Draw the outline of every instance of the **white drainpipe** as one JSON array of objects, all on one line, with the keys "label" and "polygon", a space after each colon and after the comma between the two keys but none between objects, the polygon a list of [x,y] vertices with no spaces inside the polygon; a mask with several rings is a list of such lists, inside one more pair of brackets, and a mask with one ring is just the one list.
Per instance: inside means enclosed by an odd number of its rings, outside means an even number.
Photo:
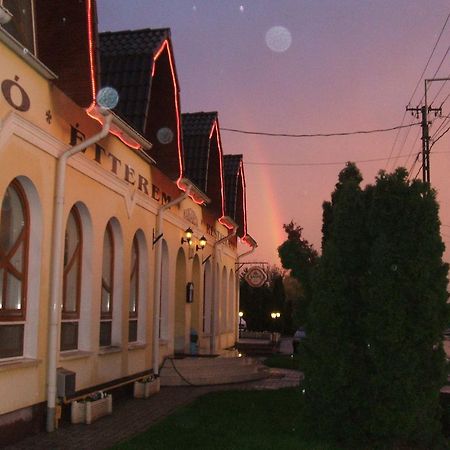
[{"label": "white drainpipe", "polygon": [[63,237],[63,227],[64,201],[66,168],[68,159],[72,156],[82,151],[107,136],[113,116],[104,109],[105,121],[101,131],[97,134],[75,146],[67,150],[57,158],[57,162],[55,186],[54,207],[54,212],[52,230],[52,243],[50,285],[49,320],[48,331],[48,357],[47,380],[47,431],[52,432],[55,428],[56,393],[57,374],[56,369],[58,353],[58,336],[60,325],[62,297],[62,268],[63,260],[62,253],[64,248]]},{"label": "white drainpipe", "polygon": [[157,377],[159,374],[159,345],[160,323],[159,319],[160,315],[161,280],[162,248],[163,221],[165,211],[174,206],[180,203],[189,196],[191,189],[191,185],[188,185],[185,192],[181,196],[166,204],[160,207],[157,214],[156,221],[155,239],[157,239],[155,246],[155,260],[154,283],[154,300],[153,323],[153,372]]},{"label": "white drainpipe", "polygon": [[210,342],[210,353],[215,355],[216,349],[216,345],[215,341],[216,333],[216,301],[218,301],[219,297],[218,293],[216,291],[217,277],[216,268],[217,246],[222,243],[229,240],[236,235],[237,230],[237,226],[233,228],[232,233],[225,237],[215,242],[213,246],[212,255],[212,291],[211,314],[211,319]]}]

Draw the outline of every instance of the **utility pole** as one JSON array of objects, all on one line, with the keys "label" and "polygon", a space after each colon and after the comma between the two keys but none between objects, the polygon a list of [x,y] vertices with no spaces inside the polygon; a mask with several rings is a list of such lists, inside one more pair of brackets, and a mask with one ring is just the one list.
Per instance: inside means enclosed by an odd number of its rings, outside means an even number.
[{"label": "utility pole", "polygon": [[406,111],[411,111],[418,119],[421,114],[422,142],[422,176],[423,182],[430,184],[430,144],[429,127],[430,123],[428,120],[428,114],[432,112],[437,116],[442,114],[442,107],[436,108],[427,105],[427,95],[428,83],[436,81],[448,81],[450,78],[435,78],[431,79],[424,79],[424,86],[425,90],[424,99],[424,106],[420,107],[412,108],[408,106],[406,107]]}]

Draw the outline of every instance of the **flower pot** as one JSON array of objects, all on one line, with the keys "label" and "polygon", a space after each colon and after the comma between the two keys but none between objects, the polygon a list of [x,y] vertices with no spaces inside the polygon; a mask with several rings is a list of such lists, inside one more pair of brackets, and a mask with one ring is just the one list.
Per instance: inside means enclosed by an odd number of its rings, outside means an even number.
[{"label": "flower pot", "polygon": [[159,392],[160,388],[160,378],[150,380],[142,381],[136,381],[134,384],[134,398],[147,398]]},{"label": "flower pot", "polygon": [[112,414],[112,395],[108,393],[105,397],[94,400],[90,400],[76,401],[72,402],[71,407],[71,423],[83,423],[90,424],[96,420],[106,415]]}]

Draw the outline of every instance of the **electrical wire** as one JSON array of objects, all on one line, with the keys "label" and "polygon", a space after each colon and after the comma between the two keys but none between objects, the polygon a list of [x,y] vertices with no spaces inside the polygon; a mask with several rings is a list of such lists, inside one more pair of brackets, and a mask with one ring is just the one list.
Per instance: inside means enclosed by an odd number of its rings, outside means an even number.
[{"label": "electrical wire", "polygon": [[[350,160],[344,161],[322,162],[300,163],[294,163],[290,162],[286,163],[282,162],[259,162],[245,161],[244,165],[267,166],[275,166],[284,167],[288,166],[292,167],[315,166],[322,166],[341,165],[346,163]],[[358,163],[364,163],[384,161],[388,158],[384,157],[382,158],[377,158],[352,161]],[[433,152],[433,154],[450,153],[450,151],[442,151],[440,152]],[[405,154],[400,156],[406,156]]]},{"label": "electrical wire", "polygon": [[368,134],[392,131],[403,128],[412,127],[420,124],[420,122],[410,124],[395,126],[394,127],[377,129],[367,130],[362,130],[347,132],[323,133],[298,134],[284,133],[263,132],[244,130],[232,128],[227,128],[221,127],[220,130],[225,131],[243,134],[276,137],[303,138],[326,137],[348,136],[355,135]]},{"label": "electrical wire", "polygon": [[420,76],[408,103],[408,107],[410,105],[413,98],[421,82],[431,60],[437,47],[448,22],[450,17],[450,12],[447,17],[443,26],[442,27],[434,46],[425,66]]},{"label": "electrical wire", "polygon": [[[450,17],[450,13],[449,13],[443,25],[435,43],[430,55],[422,72],[412,93],[407,105],[410,106],[412,100],[422,80],[430,62],[439,43],[443,33],[446,27]],[[388,166],[393,154],[395,146],[396,146],[401,129],[397,133],[390,151],[388,159],[385,168]],[[399,155],[402,151],[410,131],[410,128],[409,128],[406,135],[402,145],[399,150],[398,153]],[[406,115],[407,111],[405,110],[402,118],[401,125],[403,125]],[[424,97],[423,95],[420,103],[423,101]],[[438,69],[439,71],[442,61]],[[398,157],[394,159],[397,161]]]},{"label": "electrical wire", "polygon": [[430,147],[430,151],[431,149],[439,140],[440,139],[450,130],[450,127],[448,127],[442,134],[435,139],[434,140]]}]

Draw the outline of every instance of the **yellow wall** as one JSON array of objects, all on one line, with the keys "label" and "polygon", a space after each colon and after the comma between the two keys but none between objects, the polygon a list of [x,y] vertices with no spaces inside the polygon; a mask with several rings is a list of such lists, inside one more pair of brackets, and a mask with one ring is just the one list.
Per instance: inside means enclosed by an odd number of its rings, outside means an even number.
[{"label": "yellow wall", "polygon": [[[85,242],[90,247],[84,249],[88,264],[83,267],[82,300],[88,309],[90,318],[83,338],[85,342],[78,351],[64,352],[58,355],[58,365],[76,373],[76,389],[80,390],[147,370],[152,368],[154,262],[153,235],[157,211],[162,203],[152,198],[152,169],[146,159],[110,134],[100,143],[110,156],[103,154],[100,162],[96,160],[95,148],[91,147],[69,160],[66,176],[64,210],[64,224],[73,205],[78,205],[83,219],[89,226],[83,230]],[[38,201],[32,206],[40,211],[41,223],[38,234],[30,237],[40,251],[36,253],[39,259],[31,264],[36,286],[36,315],[26,319],[36,321],[36,351],[26,357],[0,361],[0,415],[46,400],[47,347],[53,206],[56,159],[68,146],[70,139],[70,126],[76,127],[88,137],[99,131],[100,126],[60,91],[12,52],[0,43],[0,84],[6,81],[10,88],[10,102],[0,91],[0,200],[11,181],[17,177],[36,192]],[[191,327],[196,328],[202,353],[209,351],[209,337],[202,334],[203,269],[202,260],[212,253],[215,238],[208,234],[203,219],[202,207],[187,199],[166,213],[164,224],[164,236],[169,252],[169,265],[162,270],[169,270],[168,301],[168,340],[161,343],[160,360],[173,353],[175,332],[177,328],[176,311],[182,314],[184,325],[185,351],[189,351],[189,335]],[[116,279],[120,279],[120,298],[115,298],[115,307],[120,305],[121,317],[120,329],[122,338],[115,349],[99,349],[100,302],[103,240],[106,224],[113,217],[122,243]],[[145,273],[146,335],[145,341],[128,346],[128,299],[132,241],[137,230],[141,230],[145,237],[147,253]],[[193,281],[195,285],[194,304],[187,304],[184,297],[185,281],[179,284],[178,306],[176,303],[176,291],[177,255],[181,247],[184,260],[186,282]],[[190,253],[187,244],[180,244],[184,231],[189,225],[194,229],[195,245],[202,234],[209,240],[205,249],[196,256]],[[235,269],[236,249],[222,245],[216,262],[229,273]],[[216,326],[218,349],[234,344],[233,326],[224,331]],[[31,106],[27,111],[17,110],[25,91]],[[222,235],[227,235],[227,229],[216,221],[215,230]],[[147,192],[139,182],[139,176],[146,180]],[[113,161],[121,160],[114,171]]]}]

